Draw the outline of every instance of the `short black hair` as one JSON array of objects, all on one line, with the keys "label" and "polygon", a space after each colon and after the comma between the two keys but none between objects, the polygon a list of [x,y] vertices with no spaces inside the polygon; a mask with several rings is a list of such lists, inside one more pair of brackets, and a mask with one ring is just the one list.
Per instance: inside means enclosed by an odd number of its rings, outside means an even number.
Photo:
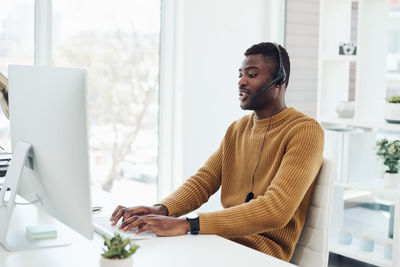
[{"label": "short black hair", "polygon": [[[244,54],[246,57],[250,55],[257,54],[262,54],[265,60],[272,60],[273,64],[276,66],[275,73],[276,74],[279,67],[279,53],[274,43],[268,42],[263,42],[254,45],[247,49]],[[290,63],[289,56],[285,48],[280,45],[279,44],[279,48],[281,51],[281,57],[284,70],[285,68],[286,76],[286,87],[288,86],[290,74]]]}]

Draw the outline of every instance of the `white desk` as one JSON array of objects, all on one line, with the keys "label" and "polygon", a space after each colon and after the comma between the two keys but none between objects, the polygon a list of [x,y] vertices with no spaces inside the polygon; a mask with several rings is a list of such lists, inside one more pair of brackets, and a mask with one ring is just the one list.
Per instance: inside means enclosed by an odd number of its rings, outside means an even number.
[{"label": "white desk", "polygon": [[[148,240],[135,241],[140,247],[134,255],[134,267],[180,267],[235,266],[242,267],[251,265],[256,266],[270,266],[285,267],[296,266],[254,250],[215,235],[201,235],[195,236],[187,235],[176,237],[161,237]],[[84,267],[99,266],[99,258],[102,251],[103,242],[100,236],[96,234],[93,240],[88,240],[78,234],[72,230],[56,221],[39,210],[31,206],[18,206],[15,210],[12,222],[13,227],[24,227],[29,224],[46,223],[52,222],[57,224],[58,231],[59,235],[70,239],[72,245],[63,247],[11,252],[7,251],[0,245],[0,267],[26,267],[30,266],[39,267]],[[104,196],[97,194],[97,197],[105,201]],[[96,197],[95,193],[92,201],[96,204]]]}]

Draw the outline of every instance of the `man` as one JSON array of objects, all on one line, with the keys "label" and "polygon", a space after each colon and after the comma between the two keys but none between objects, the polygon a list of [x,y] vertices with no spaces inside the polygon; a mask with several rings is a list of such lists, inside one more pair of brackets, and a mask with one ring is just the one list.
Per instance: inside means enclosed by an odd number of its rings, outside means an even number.
[{"label": "man", "polygon": [[[138,226],[138,232],[149,230],[161,236],[183,235],[188,233],[215,234],[287,261],[291,258],[305,222],[315,181],[322,163],[324,140],[323,130],[315,120],[291,108],[287,108],[285,102],[285,92],[289,81],[290,69],[289,56],[284,48],[273,43],[262,43],[251,46],[245,53],[245,58],[239,71],[239,97],[241,109],[255,111],[232,123],[228,129],[220,146],[197,173],[185,181],[183,185],[168,197],[152,207],[141,206],[129,208],[118,206],[110,218],[114,225],[122,217],[122,229],[127,230]],[[178,217],[196,209],[221,187],[222,210],[183,218]]]}]

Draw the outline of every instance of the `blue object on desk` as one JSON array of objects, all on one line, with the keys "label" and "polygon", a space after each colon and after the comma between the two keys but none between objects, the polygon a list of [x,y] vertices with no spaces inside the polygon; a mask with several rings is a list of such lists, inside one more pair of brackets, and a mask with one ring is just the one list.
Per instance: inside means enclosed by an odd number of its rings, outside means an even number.
[{"label": "blue object on desk", "polygon": [[57,231],[55,227],[51,225],[37,225],[35,226],[30,226],[26,227],[26,234],[29,238],[34,239],[52,239],[57,237]]}]

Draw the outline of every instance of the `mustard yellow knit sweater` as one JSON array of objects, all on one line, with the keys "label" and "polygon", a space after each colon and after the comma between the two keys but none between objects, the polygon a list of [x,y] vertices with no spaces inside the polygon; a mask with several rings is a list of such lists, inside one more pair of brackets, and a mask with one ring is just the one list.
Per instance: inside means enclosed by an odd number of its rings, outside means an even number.
[{"label": "mustard yellow knit sweater", "polygon": [[262,151],[260,164],[255,175],[254,199],[244,204],[245,196],[251,190],[253,173],[256,167],[263,138],[270,119],[256,120],[254,113],[243,117],[230,125],[219,148],[198,171],[195,175],[189,178],[173,193],[160,203],[167,207],[170,216],[180,216],[196,209],[204,203],[221,187],[221,202],[224,209],[219,211],[199,214],[200,234],[216,234],[286,261],[290,260],[303,227],[307,214],[315,180],[323,160],[324,134],[319,124],[313,119],[297,111],[293,108],[288,108],[271,117],[271,125]]}]

